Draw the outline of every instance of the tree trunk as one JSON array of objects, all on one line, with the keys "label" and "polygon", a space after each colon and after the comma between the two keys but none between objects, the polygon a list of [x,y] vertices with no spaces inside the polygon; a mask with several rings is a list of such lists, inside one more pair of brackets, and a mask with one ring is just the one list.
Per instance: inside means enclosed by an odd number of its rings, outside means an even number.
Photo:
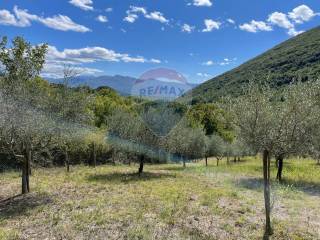
[{"label": "tree trunk", "polygon": [[96,149],[96,145],[94,142],[92,146],[93,147],[92,152],[93,150],[93,166],[96,167],[97,161],[96,163],[97,157]]},{"label": "tree trunk", "polygon": [[167,162],[170,163],[171,161],[171,153],[169,151],[167,154]]},{"label": "tree trunk", "polygon": [[230,161],[229,156],[230,155],[227,155],[227,164],[228,166],[230,164],[229,159]]},{"label": "tree trunk", "polygon": [[112,164],[115,165],[115,149],[113,149],[112,152]]},{"label": "tree trunk", "polygon": [[140,155],[140,163],[138,173],[140,177],[143,171],[144,165],[144,155]]},{"label": "tree trunk", "polygon": [[265,207],[266,221],[265,226],[265,230],[264,239],[269,239],[269,236],[272,235],[271,221],[270,218],[271,211],[270,196],[270,158],[268,150],[264,150],[263,155],[263,167],[264,187],[264,193]]},{"label": "tree trunk", "polygon": [[282,178],[283,164],[283,156],[277,156],[277,166],[278,172],[277,170],[277,175],[276,179],[280,181],[278,182],[282,182]]},{"label": "tree trunk", "polygon": [[242,161],[241,160],[240,156],[239,158],[238,156],[238,162]]},{"label": "tree trunk", "polygon": [[32,154],[31,150],[28,147],[25,151],[24,157],[24,161],[22,165],[22,194],[25,194],[30,192],[30,186],[29,182],[30,172],[31,167],[30,166]]},{"label": "tree trunk", "polygon": [[206,168],[208,165],[208,157],[206,155],[205,160]]},{"label": "tree trunk", "polygon": [[32,173],[31,164],[33,158],[34,160],[33,154],[35,154],[31,151],[30,150],[29,162],[28,166],[29,170],[28,168],[29,174],[29,179],[30,177],[31,175],[32,177]]},{"label": "tree trunk", "polygon": [[238,158],[234,157],[234,161],[236,164],[237,159]]},{"label": "tree trunk", "polygon": [[185,159],[182,155],[181,157],[183,162],[183,167],[186,168],[186,164]]},{"label": "tree trunk", "polygon": [[70,168],[69,155],[67,150],[65,150],[65,161],[67,172],[70,172]]},{"label": "tree trunk", "polygon": [[217,166],[219,166],[219,162],[220,158],[219,157],[215,158],[217,159]]},{"label": "tree trunk", "polygon": [[320,165],[320,157],[317,161],[317,165]]},{"label": "tree trunk", "polygon": [[27,177],[28,173],[27,170],[27,161],[26,158],[22,164],[22,194],[24,194],[28,193],[27,180],[28,182]]}]

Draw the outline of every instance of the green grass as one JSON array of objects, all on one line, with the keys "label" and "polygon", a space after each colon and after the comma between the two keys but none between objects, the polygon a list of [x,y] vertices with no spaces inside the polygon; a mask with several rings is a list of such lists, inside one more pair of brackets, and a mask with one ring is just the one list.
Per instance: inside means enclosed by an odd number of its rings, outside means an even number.
[{"label": "green grass", "polygon": [[[20,190],[19,172],[11,172],[0,175],[0,229],[0,239],[169,239],[260,239],[263,234],[263,197],[261,159],[247,158],[240,162],[227,165],[225,160],[216,168],[214,159],[209,161],[209,167],[204,167],[204,162],[188,163],[185,169],[180,164],[147,165],[144,174],[140,177],[136,174],[137,166],[100,166],[94,169],[86,166],[74,166],[69,174],[62,168],[34,170],[31,180],[32,193],[25,196],[18,196],[4,202],[3,199],[15,196]],[[274,239],[320,239],[320,217],[319,203],[320,197],[320,168],[311,159],[287,160],[284,165],[284,184],[279,185],[276,181],[272,181],[272,190]],[[272,164],[272,175],[275,179],[276,168]]]}]

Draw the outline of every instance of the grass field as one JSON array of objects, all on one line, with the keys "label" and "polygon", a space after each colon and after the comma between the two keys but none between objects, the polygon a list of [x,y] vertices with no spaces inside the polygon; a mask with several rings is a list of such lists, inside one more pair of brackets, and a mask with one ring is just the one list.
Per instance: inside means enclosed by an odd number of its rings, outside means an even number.
[{"label": "grass field", "polygon": [[[186,170],[179,164],[147,165],[141,179],[136,174],[138,166],[100,166],[94,169],[86,166],[74,166],[68,175],[63,168],[47,169],[35,169],[32,173],[31,183],[32,193],[24,196],[14,196],[20,193],[20,180],[18,171],[0,174],[0,239],[164,239],[238,239],[262,239],[264,223],[264,211],[261,160],[248,158],[239,163],[233,163],[227,166],[224,160],[218,168],[213,160],[209,161],[210,167],[205,167],[203,162],[187,164]],[[284,163],[284,184],[272,183],[272,199],[273,207],[272,218],[274,233],[271,239],[320,239],[320,167],[310,160],[291,160]],[[275,178],[275,168],[273,163],[273,178]]]}]

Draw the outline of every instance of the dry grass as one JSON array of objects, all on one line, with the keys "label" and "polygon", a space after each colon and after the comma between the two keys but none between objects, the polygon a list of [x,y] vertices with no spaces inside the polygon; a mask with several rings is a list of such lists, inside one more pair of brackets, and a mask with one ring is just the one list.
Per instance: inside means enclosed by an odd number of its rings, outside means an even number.
[{"label": "dry grass", "polygon": [[[25,196],[16,196],[20,190],[20,182],[19,173],[13,172],[0,175],[0,239],[158,239],[261,239],[263,232],[263,201],[260,160],[247,159],[240,163],[232,163],[229,167],[224,163],[216,168],[214,160],[210,161],[210,166],[206,168],[203,162],[189,164],[185,170],[178,164],[146,166],[144,175],[140,178],[135,174],[138,166],[100,166],[95,169],[83,166],[74,167],[68,175],[63,168],[34,170],[31,181],[32,193]],[[292,160],[285,163],[284,174],[286,184],[273,183],[273,219],[274,234],[272,239],[320,239],[320,168],[311,160]]]}]

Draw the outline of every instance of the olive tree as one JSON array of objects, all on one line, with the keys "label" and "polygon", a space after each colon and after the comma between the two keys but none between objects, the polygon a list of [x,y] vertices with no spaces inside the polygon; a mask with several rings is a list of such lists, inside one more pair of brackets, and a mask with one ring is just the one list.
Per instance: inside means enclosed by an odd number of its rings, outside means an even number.
[{"label": "olive tree", "polygon": [[237,138],[232,142],[226,142],[225,149],[225,155],[227,158],[227,162],[229,165],[230,161],[230,157],[233,156],[233,161],[236,162],[241,160],[241,157],[252,155],[253,153],[250,149],[241,139]]},{"label": "olive tree", "polygon": [[217,161],[217,166],[219,166],[219,162],[223,157],[225,155],[226,147],[226,143],[220,136],[216,135],[211,135],[206,137],[205,146],[205,156],[206,166],[208,166],[208,163],[207,158],[210,157],[215,157]]},{"label": "olive tree", "polygon": [[109,149],[109,145],[107,144],[106,137],[106,130],[102,129],[92,129],[85,137],[85,142],[88,147],[89,145],[89,148],[91,152],[91,157],[92,161],[91,162],[92,166],[96,167],[97,163],[97,153],[100,151],[104,151]]},{"label": "olive tree", "polygon": [[270,203],[270,159],[272,154],[277,157],[292,154],[297,154],[302,152],[306,149],[312,129],[310,127],[314,121],[315,111],[313,100],[313,91],[311,85],[296,84],[292,84],[280,92],[272,90],[270,88],[258,85],[249,84],[248,88],[243,96],[237,99],[231,100],[232,104],[232,112],[234,115],[234,123],[237,127],[239,137],[255,152],[262,152],[264,185],[264,192],[266,216],[265,237],[267,238],[272,232],[270,217],[271,208]]},{"label": "olive tree", "polygon": [[30,191],[29,180],[31,169],[32,156],[37,152],[42,152],[48,147],[51,142],[53,132],[55,124],[55,121],[46,113],[27,104],[19,102],[16,100],[9,100],[7,97],[4,101],[0,95],[0,111],[1,115],[0,122],[0,148],[2,152],[5,152],[13,156],[22,166],[22,193],[26,193]]},{"label": "olive tree", "polygon": [[139,164],[139,168],[138,172],[140,176],[144,170],[145,157],[153,157],[154,153],[153,148],[156,138],[150,129],[146,127],[142,119],[135,114],[121,109],[118,109],[109,117],[108,122],[108,135],[107,139],[109,144],[113,147],[113,149],[122,151],[131,154],[135,154],[138,158]]},{"label": "olive tree", "polygon": [[228,115],[225,111],[214,104],[210,103],[202,103],[192,106],[189,110],[187,116],[193,128],[202,128],[206,136],[205,141],[205,155],[204,153],[206,167],[208,164],[208,157],[213,156],[217,157],[217,165],[219,165],[219,162],[223,156],[223,152],[225,149],[227,142],[231,142],[234,139],[232,125]]},{"label": "olive tree", "polygon": [[310,156],[311,156],[317,161],[317,165],[320,165],[320,135],[320,131],[315,131],[315,132],[312,136],[311,140],[312,144],[310,144],[310,148],[309,152]]},{"label": "olive tree", "polygon": [[56,88],[53,95],[50,107],[50,112],[55,115],[56,118],[59,123],[56,128],[56,132],[55,136],[57,143],[57,145],[64,154],[65,158],[65,164],[68,173],[70,170],[70,163],[69,152],[76,148],[80,139],[85,142],[85,134],[89,131],[86,126],[90,124],[93,120],[92,114],[89,112],[87,107],[90,101],[90,95],[83,89],[73,89],[69,86],[72,79],[78,75],[78,72],[69,66],[65,66],[63,70],[63,83]]},{"label": "olive tree", "polygon": [[183,119],[174,127],[166,137],[166,149],[175,156],[178,160],[183,162],[183,167],[186,167],[186,158],[199,158],[203,157],[205,149],[205,135],[204,131],[200,128],[192,128],[188,123],[186,119]]},{"label": "olive tree", "polygon": [[310,128],[312,131],[310,139],[309,150],[309,155],[314,158],[317,162],[318,165],[320,165],[320,80],[319,80],[311,84],[313,92],[312,96],[316,109],[313,114],[314,115],[314,119],[313,124],[310,124]]},{"label": "olive tree", "polygon": [[40,106],[43,99],[40,95],[36,95],[31,91],[38,87],[34,79],[39,75],[45,61],[45,57],[47,45],[33,46],[22,39],[18,37],[13,40],[11,45],[8,45],[8,41],[5,36],[0,42],[0,63],[2,67],[1,88],[1,108],[2,112],[1,141],[2,149],[10,152],[16,158],[22,159],[22,193],[26,193],[30,191],[29,180],[30,168],[32,155],[32,151],[36,146],[44,143],[43,137],[49,135],[43,130],[47,131],[50,120],[43,111]]}]

